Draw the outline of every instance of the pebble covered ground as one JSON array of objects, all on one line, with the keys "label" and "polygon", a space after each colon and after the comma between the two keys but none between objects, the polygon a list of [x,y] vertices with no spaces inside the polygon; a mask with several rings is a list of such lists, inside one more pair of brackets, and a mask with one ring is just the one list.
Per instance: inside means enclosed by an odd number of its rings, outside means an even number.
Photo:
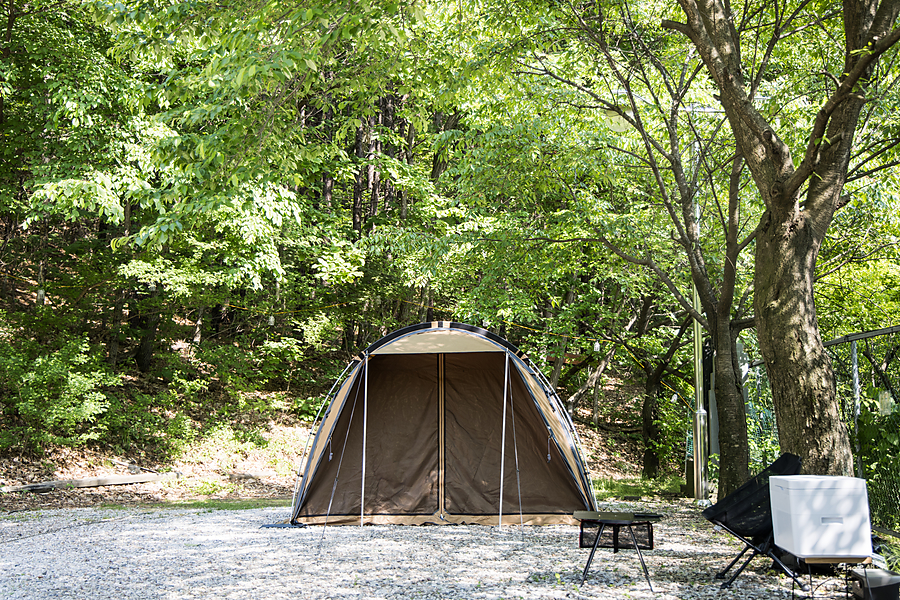
[{"label": "pebble covered ground", "polygon": [[[665,516],[654,528],[656,548],[644,552],[653,587],[651,593],[634,550],[599,549],[586,582],[580,585],[581,572],[590,550],[579,548],[577,526],[510,527],[466,526],[342,526],[294,528],[262,528],[289,518],[288,507],[236,510],[182,509],[155,507],[57,509],[16,512],[0,516],[0,599],[207,599],[510,599],[618,598],[667,600],[719,598],[766,599],[809,597],[791,585],[791,580],[768,569],[772,561],[757,557],[728,591],[713,577],[741,548],[728,534],[714,530],[689,500],[603,505],[604,510],[654,511]],[[844,598],[844,579],[819,575],[813,578],[815,598]]]}]

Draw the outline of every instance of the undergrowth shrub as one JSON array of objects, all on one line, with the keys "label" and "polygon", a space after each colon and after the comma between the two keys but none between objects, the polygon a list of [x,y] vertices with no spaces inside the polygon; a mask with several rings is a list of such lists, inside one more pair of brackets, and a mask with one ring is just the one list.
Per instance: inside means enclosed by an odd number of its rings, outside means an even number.
[{"label": "undergrowth shrub", "polygon": [[0,452],[47,452],[55,446],[107,448],[119,454],[142,456],[160,463],[183,456],[206,438],[229,447],[234,442],[264,448],[266,431],[274,425],[313,417],[344,360],[319,352],[309,353],[309,344],[292,338],[204,343],[185,352],[185,345],[161,343],[155,351],[151,372],[137,372],[124,347],[116,368],[108,363],[105,346],[95,341],[105,339],[104,332],[80,312],[40,310],[8,313],[0,309]]},{"label": "undergrowth shrub", "polygon": [[92,346],[85,337],[64,342],[61,348],[48,350],[35,343],[14,344],[6,340],[0,340],[0,397],[3,425],[0,435],[0,450],[19,446],[35,451],[45,444],[78,445],[102,438],[107,424],[100,418],[110,407],[112,395],[109,388],[121,384],[121,376],[111,372],[103,359],[103,350]]},{"label": "undergrowth shrub", "polygon": [[165,390],[155,394],[144,393],[135,387],[122,390],[111,398],[109,410],[101,417],[106,430],[105,438],[101,441],[121,453],[126,453],[136,450],[149,453],[163,461],[176,455],[197,436],[197,428],[190,417],[185,413],[182,399],[170,390]]},{"label": "undergrowth shrub", "polygon": [[879,410],[875,392],[871,392],[862,401],[863,408],[859,416],[857,437],[859,460],[862,464],[863,474],[866,479],[871,515],[873,524],[892,529],[900,529],[900,408],[893,406],[884,411]]},{"label": "undergrowth shrub", "polygon": [[197,349],[196,356],[197,360],[210,366],[222,385],[226,390],[244,392],[251,391],[266,384],[268,378],[256,366],[253,354],[250,350],[235,345],[217,345],[213,346],[202,346]]},{"label": "undergrowth shrub", "polygon": [[681,462],[684,455],[686,434],[692,427],[691,412],[679,400],[677,395],[669,396],[661,394],[658,399],[658,417],[655,422],[660,432],[659,439],[649,441],[658,458],[662,476],[677,472],[682,468]]}]

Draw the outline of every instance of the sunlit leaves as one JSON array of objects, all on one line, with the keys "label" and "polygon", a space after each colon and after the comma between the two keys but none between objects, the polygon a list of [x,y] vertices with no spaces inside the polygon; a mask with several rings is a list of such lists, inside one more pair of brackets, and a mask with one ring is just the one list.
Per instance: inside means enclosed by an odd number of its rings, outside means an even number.
[{"label": "sunlit leaves", "polygon": [[[9,48],[10,61],[3,63],[3,142],[0,146],[0,198],[22,197],[33,188],[44,188],[38,203],[52,202],[58,197],[70,205],[62,211],[97,209],[113,220],[121,218],[121,212],[110,192],[109,175],[102,172],[111,161],[109,149],[120,137],[120,128],[136,106],[139,89],[134,80],[111,63],[105,53],[106,35],[90,23],[77,5],[66,13],[48,10],[39,3],[8,24]],[[14,4],[9,10],[19,10]]]}]

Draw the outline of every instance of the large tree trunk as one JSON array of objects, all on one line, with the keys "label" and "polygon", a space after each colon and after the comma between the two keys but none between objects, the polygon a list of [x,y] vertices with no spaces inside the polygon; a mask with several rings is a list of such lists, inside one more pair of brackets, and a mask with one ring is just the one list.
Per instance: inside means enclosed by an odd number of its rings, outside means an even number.
[{"label": "large tree trunk", "polygon": [[773,394],[781,450],[801,456],[804,473],[839,475],[852,475],[852,459],[848,433],[840,414],[831,361],[819,335],[813,293],[813,278],[818,245],[808,219],[798,212],[794,218],[779,223],[767,212],[757,238],[755,281],[755,306],[758,338]]},{"label": "large tree trunk", "polygon": [[[801,456],[803,473],[829,475],[852,475],[852,452],[847,429],[841,415],[831,361],[819,333],[814,297],[815,267],[821,245],[835,213],[846,202],[841,197],[847,175],[856,127],[865,98],[849,94],[832,105],[824,137],[835,142],[817,150],[811,159],[809,154],[785,183],[782,179],[769,180],[762,188],[768,210],[762,216],[757,236],[754,280],[755,294],[754,303],[760,348],[772,388],[781,449]],[[810,169],[807,192],[802,205],[798,184],[791,182],[806,168]],[[769,142],[777,150],[778,139]],[[812,159],[814,167],[805,166]]]}]

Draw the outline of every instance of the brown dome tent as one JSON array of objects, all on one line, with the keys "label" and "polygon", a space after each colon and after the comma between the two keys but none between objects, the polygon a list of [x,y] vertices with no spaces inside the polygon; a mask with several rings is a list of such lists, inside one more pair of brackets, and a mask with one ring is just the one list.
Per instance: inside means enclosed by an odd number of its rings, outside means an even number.
[{"label": "brown dome tent", "polygon": [[572,523],[571,514],[577,510],[597,510],[590,480],[569,415],[539,370],[511,343],[483,329],[450,321],[414,325],[395,331],[370,346],[349,365],[332,390],[332,396],[298,476],[291,523],[325,524]]}]

